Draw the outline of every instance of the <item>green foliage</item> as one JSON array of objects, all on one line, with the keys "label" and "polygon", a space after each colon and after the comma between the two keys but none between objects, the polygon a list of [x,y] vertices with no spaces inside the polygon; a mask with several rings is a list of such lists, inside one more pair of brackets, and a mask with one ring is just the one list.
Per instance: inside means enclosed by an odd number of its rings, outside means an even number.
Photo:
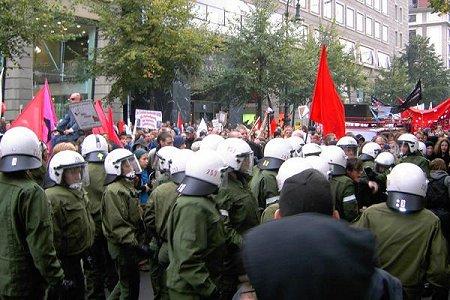
[{"label": "green foliage", "polygon": [[261,111],[262,102],[268,99],[278,98],[281,103],[298,104],[306,103],[312,94],[315,81],[321,44],[326,43],[329,49],[329,64],[337,87],[342,92],[345,87],[358,88],[364,86],[366,79],[362,72],[362,67],[356,64],[354,55],[345,53],[343,46],[339,42],[338,33],[333,26],[319,28],[320,37],[317,42],[311,35],[307,37],[299,34],[299,24],[291,20],[282,20],[278,26],[273,26],[270,21],[270,17],[277,8],[277,1],[265,0],[258,0],[254,2],[255,7],[244,17],[245,22],[241,27],[239,23],[231,29],[225,42],[221,57],[213,70],[207,70],[204,75],[205,90],[216,99],[225,103],[242,104],[250,101],[257,102],[259,115]]},{"label": "green foliage", "polygon": [[435,105],[439,103],[450,95],[450,81],[449,72],[435,52],[434,46],[430,45],[428,38],[417,36],[409,40],[409,44],[404,50],[400,57],[395,59],[390,69],[382,71],[374,86],[374,95],[380,99],[392,103],[398,97],[405,98],[420,78],[422,82],[423,101],[428,102],[432,101]]},{"label": "green foliage", "polygon": [[198,72],[203,63],[204,57],[214,51],[214,47],[217,42],[213,35],[204,28],[193,26],[191,9],[193,0],[112,0],[107,2],[98,0],[96,1],[86,1],[91,10],[99,16],[99,26],[102,34],[101,38],[106,41],[106,45],[97,50],[95,64],[92,69],[93,75],[104,75],[113,82],[109,98],[120,97],[123,101],[129,93],[135,97],[142,96],[146,97],[156,90],[168,90],[177,72],[190,76]]},{"label": "green foliage", "polygon": [[450,12],[450,2],[447,0],[430,0],[429,3],[429,7],[433,8],[435,12],[447,13]]},{"label": "green foliage", "polygon": [[71,36],[67,33],[73,22],[73,17],[70,13],[71,9],[60,4],[56,1],[36,0],[0,0],[0,53],[4,58],[9,59],[15,62],[26,53],[26,47],[32,45],[36,42],[43,40],[60,40]]}]

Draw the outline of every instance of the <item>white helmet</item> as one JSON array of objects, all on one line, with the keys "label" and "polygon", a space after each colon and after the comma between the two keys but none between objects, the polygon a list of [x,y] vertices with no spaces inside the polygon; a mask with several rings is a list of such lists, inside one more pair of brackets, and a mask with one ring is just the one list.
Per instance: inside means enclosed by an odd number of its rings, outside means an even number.
[{"label": "white helmet", "polygon": [[173,146],[167,146],[160,148],[156,153],[156,155],[158,159],[158,167],[161,172],[169,172],[170,170],[170,166],[174,157],[179,153],[180,149]]},{"label": "white helmet", "polygon": [[193,144],[192,142],[191,149],[191,150],[195,152],[199,150],[202,142],[201,140],[197,141],[196,140]]},{"label": "white helmet", "polygon": [[375,159],[377,155],[381,152],[381,146],[374,142],[367,142],[363,147],[361,151],[360,159],[363,161],[371,161]]},{"label": "white helmet", "polygon": [[296,136],[292,136],[286,139],[291,143],[292,151],[292,157],[300,156],[301,150],[302,148],[305,144],[304,140],[300,137]]},{"label": "white helmet", "polygon": [[426,178],[426,175],[421,168],[414,164],[410,163],[400,163],[392,169],[391,173],[387,177],[387,188],[386,188],[388,195],[387,202],[387,206],[400,212],[412,212],[421,210],[424,206],[424,199],[426,195],[428,182]]},{"label": "white helmet", "polygon": [[341,138],[340,138],[337,143],[336,145],[342,148],[343,147],[348,147],[357,148],[358,146],[357,142],[353,137],[349,136],[345,136]]},{"label": "white helmet", "polygon": [[400,146],[404,145],[402,144],[407,144],[409,148],[410,153],[413,153],[419,150],[419,145],[417,137],[412,134],[408,133],[407,133],[400,135],[400,136],[397,141]]},{"label": "white helmet", "polygon": [[83,141],[81,145],[81,155],[89,162],[103,162],[108,154],[108,144],[106,140],[102,135],[94,134],[89,134]]},{"label": "white helmet", "polygon": [[222,183],[224,174],[228,167],[217,152],[209,149],[205,149],[195,152],[191,160],[186,163],[185,176],[177,190],[177,191],[183,195],[198,196],[206,196],[217,192]]},{"label": "white helmet", "polygon": [[[85,186],[89,185],[89,173],[87,169],[87,164],[83,157],[76,151],[68,150],[63,151],[59,152],[52,157],[50,161],[48,170],[50,179],[59,185],[65,184],[69,186],[69,188],[78,190]],[[77,181],[69,183],[67,182],[63,182],[64,171],[71,169],[79,169],[79,177]]]},{"label": "white helmet", "polygon": [[302,148],[302,157],[313,156],[313,155],[318,156],[319,156],[322,151],[322,149],[319,144],[313,143],[306,143]]},{"label": "white helmet", "polygon": [[389,152],[380,152],[375,159],[375,164],[387,167],[392,167],[395,163],[395,158],[393,154]]},{"label": "white helmet", "polygon": [[330,168],[328,163],[324,158],[317,156],[309,156],[305,157],[306,161],[310,163],[312,166],[312,168],[317,170],[320,172],[328,179],[330,174]]},{"label": "white helmet", "polygon": [[426,147],[425,143],[421,142],[423,141],[418,141],[419,145],[419,148],[418,146],[420,153],[421,151],[422,155],[425,155],[426,153]]},{"label": "white helmet", "polygon": [[41,145],[35,133],[27,127],[14,127],[6,131],[1,140],[0,145],[1,150],[0,169],[1,172],[11,172],[36,169],[42,166],[42,161]]},{"label": "white helmet", "polygon": [[241,139],[237,138],[228,138],[223,141],[218,145],[217,152],[219,153],[226,164],[235,171],[237,171],[251,175],[252,173],[254,159],[253,156],[253,152],[247,142]]},{"label": "white helmet", "polygon": [[[105,184],[106,185],[113,182],[118,176],[123,176],[129,179],[134,179],[135,175],[141,173],[141,169],[138,161],[132,152],[126,149],[119,148],[110,152],[106,158],[104,164],[106,173]],[[131,170],[125,174],[122,174],[122,166],[125,164]]]},{"label": "white helmet", "polygon": [[339,147],[334,145],[330,145],[330,146],[325,147],[320,155],[321,158],[325,159],[328,163],[330,168],[331,174],[333,176],[346,174],[347,157],[343,149]]},{"label": "white helmet", "polygon": [[290,158],[292,149],[291,143],[286,139],[278,138],[274,138],[269,141],[266,145],[264,149],[264,156],[258,164],[258,167],[263,170],[274,170],[279,169],[283,162]]},{"label": "white helmet", "polygon": [[220,142],[221,142],[225,139],[221,136],[216,134],[212,134],[205,136],[202,140],[200,147],[201,150],[207,149],[216,150]]},{"label": "white helmet", "polygon": [[304,171],[304,170],[313,168],[311,164],[304,158],[299,157],[295,157],[287,160],[283,163],[279,169],[278,173],[276,177],[277,181],[278,189],[280,192],[286,180],[291,177]]},{"label": "white helmet", "polygon": [[170,166],[170,170],[171,178],[175,183],[180,184],[183,179],[184,179],[186,166],[187,162],[192,160],[194,156],[194,152],[192,150],[188,149],[181,149],[173,158]]}]

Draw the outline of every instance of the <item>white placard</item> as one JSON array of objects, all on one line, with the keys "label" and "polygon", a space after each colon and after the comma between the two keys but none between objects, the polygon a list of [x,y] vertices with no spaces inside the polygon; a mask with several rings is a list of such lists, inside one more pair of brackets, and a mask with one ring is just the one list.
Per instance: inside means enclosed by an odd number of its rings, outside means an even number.
[{"label": "white placard", "polygon": [[141,128],[153,129],[157,129],[161,126],[162,120],[162,112],[160,111],[154,111],[148,110],[136,109],[135,114],[135,119],[136,127]]}]

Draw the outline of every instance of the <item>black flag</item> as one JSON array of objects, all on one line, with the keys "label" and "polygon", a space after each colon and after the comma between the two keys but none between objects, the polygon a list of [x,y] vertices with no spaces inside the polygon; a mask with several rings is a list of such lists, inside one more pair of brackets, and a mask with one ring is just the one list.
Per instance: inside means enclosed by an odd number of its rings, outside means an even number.
[{"label": "black flag", "polygon": [[422,99],[422,93],[421,80],[419,80],[416,85],[413,91],[408,95],[403,103],[397,106],[392,108],[391,112],[392,114],[396,114],[402,112],[408,108],[414,106],[418,105],[419,101],[423,100]]}]

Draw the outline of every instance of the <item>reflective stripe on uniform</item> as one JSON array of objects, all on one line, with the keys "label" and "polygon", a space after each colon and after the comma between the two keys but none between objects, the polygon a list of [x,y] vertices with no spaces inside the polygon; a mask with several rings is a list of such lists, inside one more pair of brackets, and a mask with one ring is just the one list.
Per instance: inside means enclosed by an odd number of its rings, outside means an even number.
[{"label": "reflective stripe on uniform", "polygon": [[227,210],[220,209],[219,211],[221,215],[225,217],[229,217],[229,214]]},{"label": "reflective stripe on uniform", "polygon": [[343,198],[343,202],[357,201],[356,200],[356,196],[354,195],[349,195],[351,196],[347,196]]},{"label": "reflective stripe on uniform", "polygon": [[273,197],[267,198],[266,201],[266,206],[269,206],[270,204],[278,202],[279,198],[279,196],[275,196]]}]

